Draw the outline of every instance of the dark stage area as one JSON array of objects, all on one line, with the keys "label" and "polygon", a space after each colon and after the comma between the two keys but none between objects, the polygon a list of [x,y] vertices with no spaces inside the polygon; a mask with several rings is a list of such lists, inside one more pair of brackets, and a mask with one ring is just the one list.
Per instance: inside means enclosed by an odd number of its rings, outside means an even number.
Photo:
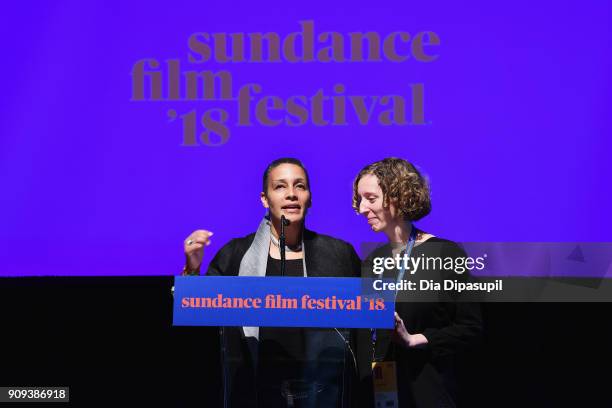
[{"label": "dark stage area", "polygon": [[[0,353],[0,386],[70,386],[70,406],[119,405],[179,407],[188,406],[221,407],[221,385],[217,329],[205,327],[172,327],[172,277],[124,277],[36,278],[0,278],[1,325],[2,347]],[[463,407],[553,407],[566,406],[597,407],[612,406],[612,394],[608,388],[612,338],[612,303],[491,303],[483,305],[485,321],[485,339],[480,348],[463,356],[460,363],[461,399]]]}]

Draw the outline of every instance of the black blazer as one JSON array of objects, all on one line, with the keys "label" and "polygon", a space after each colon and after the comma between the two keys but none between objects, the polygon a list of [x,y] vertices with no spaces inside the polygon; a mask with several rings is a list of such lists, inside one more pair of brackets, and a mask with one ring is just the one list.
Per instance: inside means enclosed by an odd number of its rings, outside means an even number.
[{"label": "black blazer", "polygon": [[[226,360],[222,366],[225,371],[223,375],[227,380],[224,385],[230,407],[256,407],[256,363],[254,359],[257,344],[255,339],[245,337],[240,327],[223,327],[220,346],[226,352],[222,354]],[[349,243],[305,229],[303,238],[306,257],[306,269],[309,277],[359,277],[361,270],[361,262],[354,249]],[[254,233],[245,237],[233,239],[220,249],[209,265],[207,272],[207,276],[238,276],[240,263],[255,237]],[[355,331],[341,330],[352,346],[354,353],[358,354],[356,342],[357,336]],[[346,399],[353,398],[352,394],[357,391],[357,387],[350,387],[345,394]],[[353,380],[358,376],[356,367],[351,368],[349,375]],[[327,336],[337,336],[336,332],[326,329]],[[347,361],[351,361],[350,367],[353,360],[352,356],[348,356]],[[350,406],[355,406],[354,402],[349,402]]]},{"label": "black blazer", "polygon": [[[306,256],[306,268],[309,277],[360,277],[361,262],[353,247],[347,242],[308,230],[304,231],[304,244]],[[241,260],[254,240],[255,232],[245,237],[233,239],[220,249],[211,262],[207,271],[208,276],[237,276]]]}]

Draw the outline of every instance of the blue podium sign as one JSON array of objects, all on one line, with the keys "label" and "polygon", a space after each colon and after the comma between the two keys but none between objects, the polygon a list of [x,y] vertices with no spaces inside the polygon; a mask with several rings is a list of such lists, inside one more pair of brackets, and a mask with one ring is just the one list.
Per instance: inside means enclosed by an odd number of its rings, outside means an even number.
[{"label": "blue podium sign", "polygon": [[187,276],[175,278],[175,286],[173,324],[177,326],[237,326],[304,327],[381,328],[394,328],[394,298],[392,293],[367,290],[372,285],[364,284],[364,280],[359,278],[279,277],[200,277]]}]

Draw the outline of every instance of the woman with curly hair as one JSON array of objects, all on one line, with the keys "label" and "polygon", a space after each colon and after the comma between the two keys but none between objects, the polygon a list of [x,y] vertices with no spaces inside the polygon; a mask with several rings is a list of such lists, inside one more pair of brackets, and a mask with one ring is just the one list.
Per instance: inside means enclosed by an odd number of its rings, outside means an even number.
[{"label": "woman with curly hair", "polygon": [[[381,398],[397,399],[400,407],[457,407],[457,392],[455,370],[455,358],[461,350],[478,341],[482,330],[482,323],[479,303],[461,301],[451,293],[450,297],[438,298],[436,293],[429,293],[427,298],[416,299],[418,293],[399,291],[396,299],[395,330],[372,330],[370,356],[360,356],[360,360],[377,363],[384,362],[395,371],[397,378],[397,396],[375,392],[377,405]],[[377,259],[397,256],[415,259],[430,260],[434,260],[429,267],[412,270],[408,268],[384,270],[382,277],[396,281],[413,280],[418,288],[419,280],[439,282],[445,279],[468,279],[467,273],[442,268],[436,258],[446,262],[466,257],[465,253],[457,244],[418,229],[414,224],[432,211],[428,182],[411,163],[399,158],[387,158],[364,167],[356,177],[353,187],[353,208],[366,218],[371,230],[386,234],[388,243],[377,249],[363,262],[362,274],[366,277],[378,276],[374,267]],[[371,390],[371,371],[362,366],[361,373],[368,373],[361,380],[368,385],[363,389]]]}]

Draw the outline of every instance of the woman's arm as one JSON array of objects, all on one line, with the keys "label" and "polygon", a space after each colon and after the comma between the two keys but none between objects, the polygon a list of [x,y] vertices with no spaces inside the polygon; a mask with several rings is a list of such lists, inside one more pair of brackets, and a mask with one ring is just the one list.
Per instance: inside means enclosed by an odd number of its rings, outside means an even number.
[{"label": "woman's arm", "polygon": [[186,259],[182,274],[183,276],[190,275],[200,275],[200,269],[204,253],[204,247],[210,245],[210,238],[213,234],[212,232],[205,230],[196,230],[189,235],[184,241],[184,251]]},{"label": "woman's arm", "polygon": [[[400,316],[396,312],[396,327],[394,333],[394,337],[397,342],[408,348],[429,348],[434,356],[440,356],[449,355],[468,348],[480,341],[482,333],[482,318],[480,304],[476,302],[465,301],[466,294],[454,293],[450,302],[443,302],[438,305],[440,313],[444,313],[446,319],[450,320],[449,324],[441,327],[426,327],[422,333],[408,333]],[[440,254],[443,258],[452,257],[450,258],[466,257],[465,252],[455,243],[446,244]],[[445,277],[465,281],[473,280],[467,271],[461,274],[450,271],[451,275]]]}]

